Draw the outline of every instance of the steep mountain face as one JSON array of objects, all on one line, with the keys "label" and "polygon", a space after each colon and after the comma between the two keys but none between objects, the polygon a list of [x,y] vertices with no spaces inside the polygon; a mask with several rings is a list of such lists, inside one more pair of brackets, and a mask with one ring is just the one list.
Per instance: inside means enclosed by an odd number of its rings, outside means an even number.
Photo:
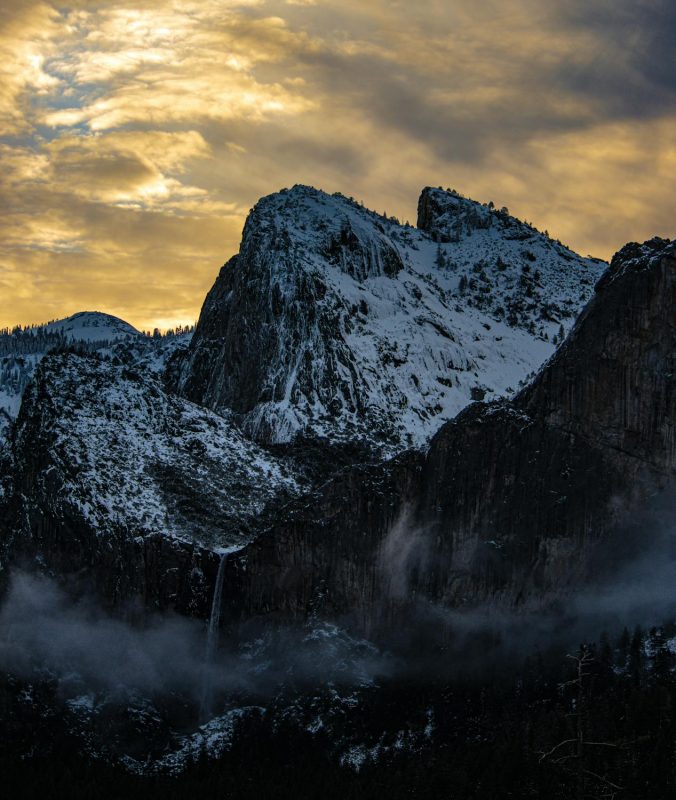
[{"label": "steep mountain face", "polygon": [[14,506],[9,525],[16,557],[36,558],[59,575],[86,571],[113,604],[139,595],[151,603],[185,606],[205,599],[200,594],[206,587],[202,559],[209,563],[209,551],[238,548],[252,539],[252,529],[265,518],[265,507],[272,502],[282,503],[303,489],[290,468],[248,440],[220,416],[165,392],[158,380],[94,354],[65,353],[45,356],[25,396],[14,434]]},{"label": "steep mountain face", "polygon": [[387,619],[396,607],[420,600],[457,607],[489,600],[494,604],[539,603],[585,581],[602,545],[606,554],[623,548],[622,520],[658,490],[673,485],[675,466],[674,429],[676,398],[674,382],[676,243],[655,240],[626,247],[618,254],[565,344],[534,380],[512,402],[475,403],[439,431],[426,454],[407,453],[382,466],[362,467],[338,477],[309,500],[298,500],[282,522],[228,561],[229,609],[233,616],[280,614],[302,618],[319,606],[331,615],[351,613],[364,629]]},{"label": "steep mountain face", "polygon": [[562,329],[589,297],[601,263],[580,258],[531,228],[487,208],[462,200],[486,214],[486,228],[463,228],[464,238],[439,242],[428,232],[447,218],[438,209],[460,202],[455,195],[426,191],[422,197],[435,198],[435,218],[429,200],[421,217],[427,229],[419,230],[366,210],[347,198],[298,186],[260,200],[247,221],[239,254],[225,265],[207,298],[190,349],[172,363],[170,380],[180,393],[219,412],[231,412],[247,434],[264,443],[290,442],[297,436],[368,442],[375,450],[390,454],[411,446],[423,446],[438,428],[473,399],[509,394],[550,355]]},{"label": "steep mountain face", "polygon": [[676,247],[674,243],[657,238],[641,244],[628,244],[614,258],[610,269],[597,285],[595,302],[585,310],[569,338],[557,352],[548,366],[516,400],[528,414],[538,408],[548,425],[593,441],[624,456],[635,458],[660,475],[669,476],[673,468],[676,443],[674,435],[674,370],[676,355],[674,344],[676,325],[675,267]]},{"label": "steep mountain face", "polygon": [[510,216],[506,208],[498,210],[491,205],[484,205],[463,197],[451,190],[428,188],[422,191],[418,207],[418,227],[438,243],[439,250],[449,264],[479,276],[467,290],[471,304],[499,319],[506,319],[510,325],[534,332],[544,329],[552,336],[561,324],[568,330],[570,325],[565,321],[576,317],[579,310],[590,298],[594,284],[607,264],[594,259],[583,259],[558,241],[553,240],[530,225]]}]

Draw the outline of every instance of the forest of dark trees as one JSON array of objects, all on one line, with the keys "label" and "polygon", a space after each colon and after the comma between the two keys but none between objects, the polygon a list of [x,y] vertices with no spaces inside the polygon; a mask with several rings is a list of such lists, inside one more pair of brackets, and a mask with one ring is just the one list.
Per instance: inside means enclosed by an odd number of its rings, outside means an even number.
[{"label": "forest of dark trees", "polygon": [[566,654],[530,656],[517,667],[495,670],[491,679],[472,679],[471,675],[454,679],[418,679],[386,681],[364,694],[358,713],[365,740],[377,730],[394,729],[421,714],[433,712],[434,728],[428,747],[389,753],[356,771],[339,763],[335,741],[326,730],[312,733],[279,715],[272,725],[266,715],[242,719],[232,749],[218,760],[211,760],[203,749],[179,776],[136,777],[117,767],[93,761],[82,754],[82,742],[65,728],[56,689],[41,688],[45,700],[52,691],[49,707],[17,702],[26,685],[6,676],[0,691],[1,774],[6,797],[89,799],[277,798],[438,798],[482,800],[538,798],[542,800],[664,800],[676,796],[675,764],[676,656],[673,648],[676,626],[672,624],[649,630],[626,631],[613,643],[606,636]]},{"label": "forest of dark trees", "polygon": [[[63,347],[72,337],[62,331],[48,329],[44,326],[20,326],[0,328],[0,356],[9,355],[29,354],[50,352],[50,349]],[[157,328],[152,331],[141,331],[142,335],[149,339],[166,339],[194,332],[194,325],[185,325],[163,331]],[[80,342],[78,339],[78,343],[92,350],[103,349],[111,346],[113,342],[109,340],[98,340],[91,342]]]},{"label": "forest of dark trees", "polygon": [[[0,328],[0,389],[11,395],[20,396],[32,378],[38,360],[44,355],[51,352],[59,352],[67,349],[83,353],[102,352],[114,346],[118,354],[122,354],[126,343],[112,340],[73,341],[70,336],[62,331],[53,331],[41,326],[17,326],[13,328]],[[160,346],[175,337],[194,332],[194,326],[180,326],[163,332],[156,328],[153,332],[143,331],[142,343],[150,346]]]}]

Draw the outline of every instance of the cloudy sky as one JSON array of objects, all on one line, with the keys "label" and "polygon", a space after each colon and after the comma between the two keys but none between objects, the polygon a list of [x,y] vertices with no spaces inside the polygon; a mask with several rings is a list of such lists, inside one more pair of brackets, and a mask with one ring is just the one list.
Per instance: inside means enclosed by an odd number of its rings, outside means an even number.
[{"label": "cloudy sky", "polygon": [[355,196],[370,207],[413,221],[419,191],[426,184],[449,186],[480,201],[492,200],[584,253],[608,258],[625,241],[676,235],[676,4],[671,0],[200,0],[74,1],[3,0],[0,14],[0,326],[45,321],[85,309],[108,311],[144,328],[193,322],[220,265],[237,250],[245,213],[260,196],[300,182]]}]

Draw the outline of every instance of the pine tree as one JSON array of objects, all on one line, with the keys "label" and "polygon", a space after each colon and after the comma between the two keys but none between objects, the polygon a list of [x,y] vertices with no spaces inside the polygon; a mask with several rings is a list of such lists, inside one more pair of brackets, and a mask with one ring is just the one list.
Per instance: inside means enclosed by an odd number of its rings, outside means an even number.
[{"label": "pine tree", "polygon": [[627,670],[634,685],[639,686],[643,683],[644,669],[643,631],[640,626],[636,626],[631,641],[629,649]]}]

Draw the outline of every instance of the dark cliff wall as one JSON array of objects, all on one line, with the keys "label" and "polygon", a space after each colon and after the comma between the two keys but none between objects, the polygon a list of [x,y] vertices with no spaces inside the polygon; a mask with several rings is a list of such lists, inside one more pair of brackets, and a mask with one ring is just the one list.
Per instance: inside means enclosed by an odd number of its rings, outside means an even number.
[{"label": "dark cliff wall", "polygon": [[299,619],[315,613],[328,616],[350,615],[361,628],[368,628],[374,620],[374,610],[382,598],[381,582],[388,579],[388,567],[383,546],[389,533],[398,520],[405,516],[418,488],[422,456],[412,451],[386,464],[349,469],[314,494],[296,503],[284,512],[284,522],[269,529],[250,546],[229,558],[224,602],[232,617],[241,620],[262,615],[275,619]]},{"label": "dark cliff wall", "polygon": [[231,609],[241,615],[280,613],[301,616],[310,613],[315,598],[321,596],[333,614],[353,613],[367,625],[411,596],[457,606],[489,599],[499,603],[537,602],[586,580],[597,549],[619,532],[627,513],[674,478],[674,282],[676,274],[676,245],[657,240],[619,253],[567,342],[527,389],[511,402],[473,405],[439,431],[426,456],[401,458],[367,476],[358,470],[336,478],[316,498],[251,545],[232,564]]},{"label": "dark cliff wall", "polygon": [[[674,290],[676,245],[659,240],[622,249],[566,343],[527,388],[511,402],[472,405],[438,432],[427,454],[410,452],[384,464],[348,468],[316,492],[276,510],[277,519],[240,552],[229,557],[223,597],[225,619],[302,619],[311,614],[348,615],[363,629],[393,619],[412,598],[457,607],[489,599],[498,604],[537,603],[586,580],[599,546],[619,535],[625,514],[674,478]],[[51,420],[60,416],[47,395],[27,404],[20,421],[21,437],[14,443],[17,480],[4,540],[13,541],[14,559],[41,558],[54,573],[73,575],[118,606],[138,599],[148,606],[206,615],[218,564],[216,554],[160,536],[138,537],[125,528],[103,536],[85,520],[64,491],[63,464],[52,463]]]},{"label": "dark cliff wall", "polygon": [[673,469],[676,443],[674,432],[676,416],[676,347],[676,246],[658,238],[641,245],[628,245],[615,256],[609,269],[598,284],[596,294],[579,319],[567,340],[532,384],[525,389],[516,400],[516,405],[527,413],[536,414],[550,426],[559,428],[644,462],[652,469],[667,474]]}]

